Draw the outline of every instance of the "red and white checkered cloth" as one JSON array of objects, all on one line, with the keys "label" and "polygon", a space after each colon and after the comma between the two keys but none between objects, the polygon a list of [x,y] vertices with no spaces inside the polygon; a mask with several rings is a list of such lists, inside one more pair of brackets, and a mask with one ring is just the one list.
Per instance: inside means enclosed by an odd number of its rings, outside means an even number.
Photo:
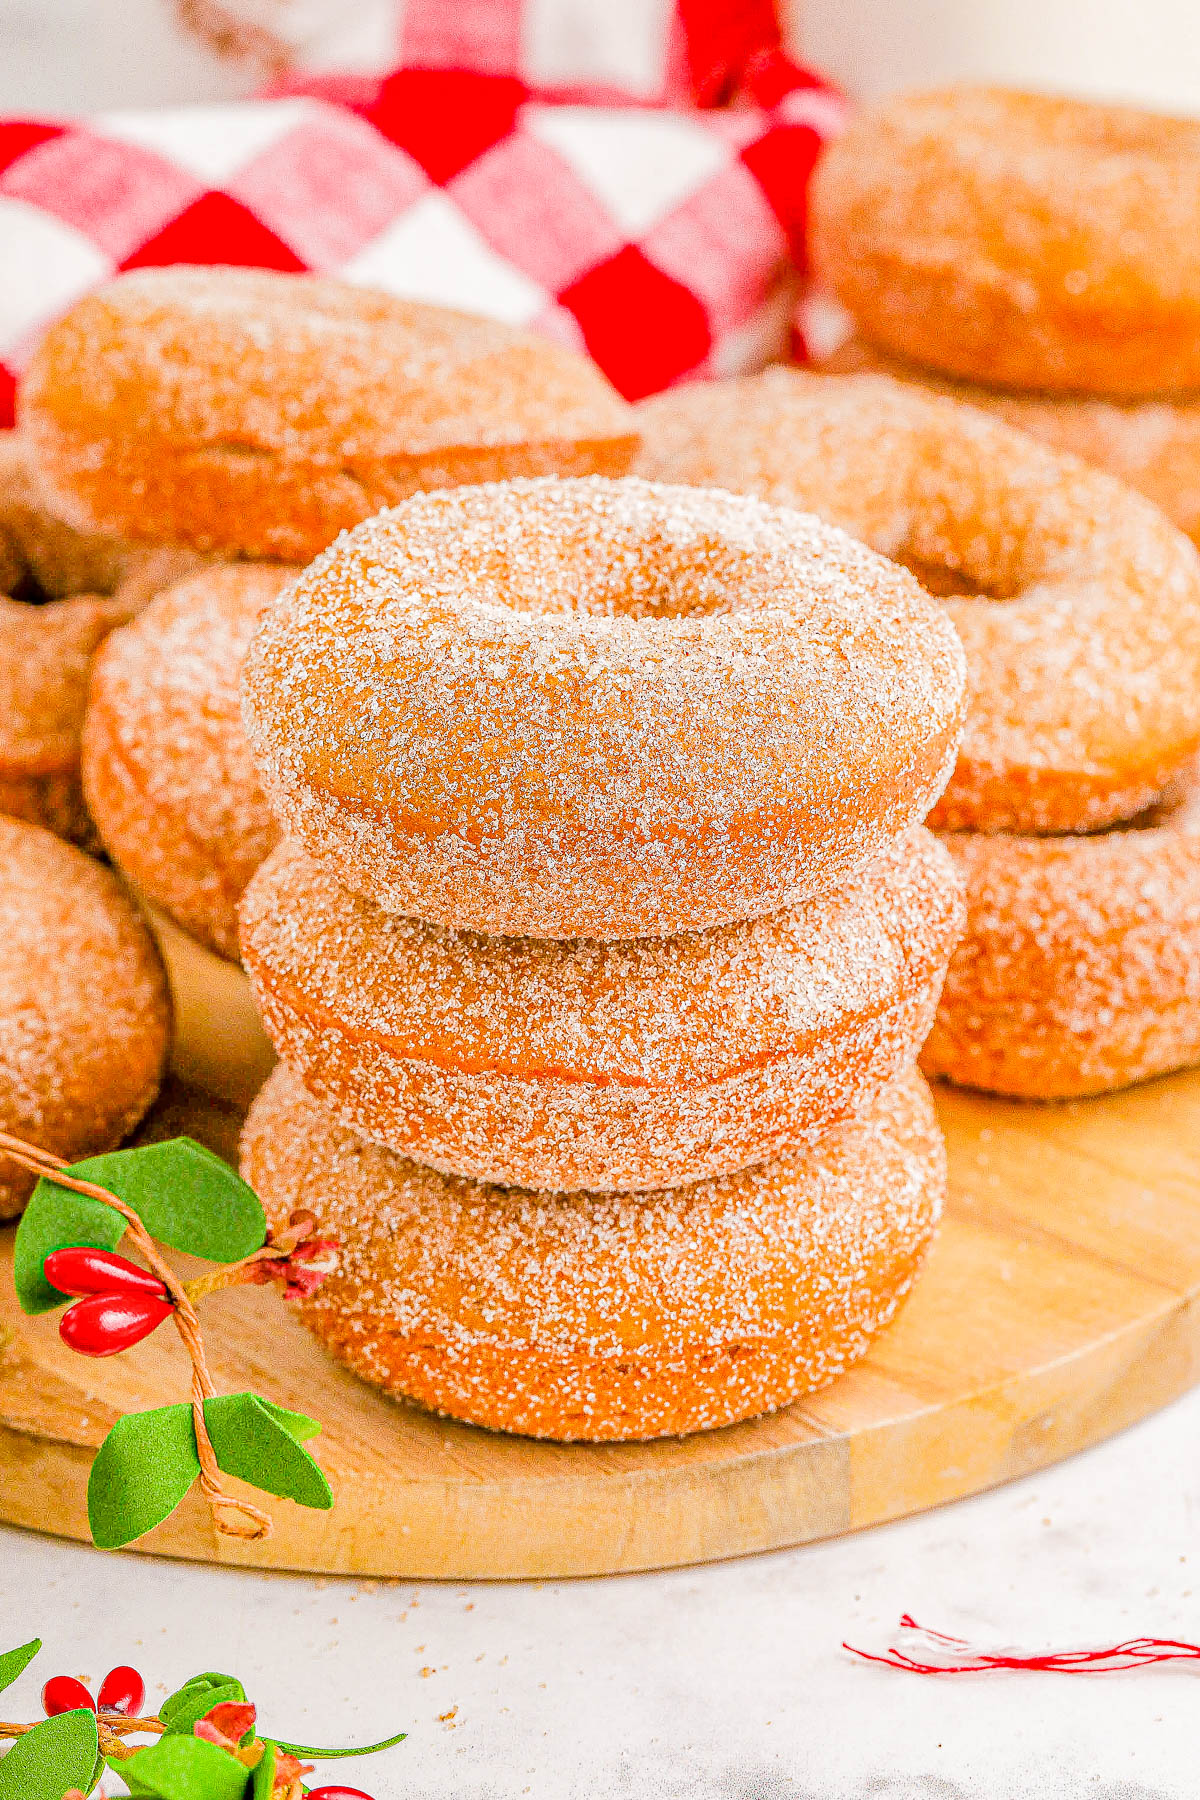
[{"label": "red and white checkered cloth", "polygon": [[515,79],[538,98],[595,104],[718,105],[744,85],[748,66],[779,51],[781,34],[773,0],[175,0],[181,19],[217,49],[294,72],[380,75],[402,69],[462,69]]},{"label": "red and white checkered cloth", "polygon": [[841,101],[830,89],[807,76],[770,110],[692,111],[551,105],[531,98],[509,77],[429,69],[401,71],[347,94],[342,79],[315,81],[307,93],[245,103],[105,114],[84,122],[0,121],[0,416],[11,411],[12,387],[45,326],[87,291],[122,269],[179,262],[230,263],[330,273],[354,282],[498,317],[586,348],[626,396],[637,397],[701,372],[728,373],[755,366],[785,343],[794,255],[802,244],[806,182],[822,142],[840,125]]}]

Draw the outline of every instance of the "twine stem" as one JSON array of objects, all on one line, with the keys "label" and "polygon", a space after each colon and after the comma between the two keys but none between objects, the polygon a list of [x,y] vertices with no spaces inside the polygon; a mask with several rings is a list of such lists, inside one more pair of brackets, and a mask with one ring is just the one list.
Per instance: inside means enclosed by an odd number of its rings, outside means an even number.
[{"label": "twine stem", "polygon": [[221,1485],[221,1475],[205,1419],[204,1402],[216,1392],[207,1364],[197,1313],[188,1290],[161,1255],[138,1214],[112,1192],[96,1184],[67,1173],[67,1161],[0,1130],[0,1152],[38,1176],[101,1202],[119,1212],[150,1270],[163,1282],[174,1304],[173,1320],[192,1367],[191,1401],[202,1491],[212,1513],[214,1528],[221,1535],[252,1542],[270,1535],[271,1517],[247,1500],[230,1495]]}]

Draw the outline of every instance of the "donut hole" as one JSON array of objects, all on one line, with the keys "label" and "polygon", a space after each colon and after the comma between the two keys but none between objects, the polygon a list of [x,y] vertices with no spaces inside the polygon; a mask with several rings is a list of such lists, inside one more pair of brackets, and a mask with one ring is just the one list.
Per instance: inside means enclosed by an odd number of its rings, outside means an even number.
[{"label": "donut hole", "polygon": [[1200,833],[1200,785],[1197,768],[1193,767],[1183,773],[1148,806],[1131,818],[1116,822],[1089,836],[1115,836],[1119,834],[1151,832],[1169,829],[1190,834]]},{"label": "donut hole", "polygon": [[927,593],[936,598],[968,597],[995,600],[1015,599],[1018,590],[1007,584],[983,583],[946,559],[922,557],[906,546],[892,554],[892,559],[913,574]]},{"label": "donut hole", "polygon": [[701,536],[683,543],[649,533],[627,538],[602,554],[591,541],[547,540],[524,546],[519,574],[500,587],[505,602],[517,611],[545,615],[573,613],[638,620],[676,620],[732,613],[762,582],[762,552],[736,548]]},{"label": "donut hole", "polygon": [[33,571],[25,570],[11,587],[7,597],[15,602],[36,606],[43,606],[57,598],[44,588]]}]

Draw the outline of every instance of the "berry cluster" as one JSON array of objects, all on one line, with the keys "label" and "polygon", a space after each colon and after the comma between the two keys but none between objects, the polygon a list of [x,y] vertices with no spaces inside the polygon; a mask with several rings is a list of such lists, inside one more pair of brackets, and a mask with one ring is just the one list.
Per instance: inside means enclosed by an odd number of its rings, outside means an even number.
[{"label": "berry cluster", "polygon": [[[197,1482],[220,1534],[245,1539],[264,1537],[272,1530],[270,1516],[224,1481],[230,1473],[274,1496],[324,1510],[334,1503],[329,1483],[304,1443],[321,1429],[317,1422],[254,1394],[218,1395],[208,1367],[197,1305],[219,1288],[275,1283],[285,1300],[310,1297],[337,1262],[337,1243],[316,1235],[316,1218],[302,1209],[272,1232],[257,1196],[223,1160],[188,1137],[112,1152],[71,1168],[53,1154],[0,1129],[0,1154],[39,1176],[18,1228],[13,1261],[14,1288],[23,1311],[32,1315],[64,1308],[59,1334],[72,1351],[103,1358],[131,1349],[170,1319],[192,1366],[190,1399],[119,1419],[99,1450],[88,1483],[89,1522],[96,1545],[112,1549],[144,1536],[170,1514]],[[215,1266],[186,1282],[162,1253],[161,1245],[201,1258]],[[139,1260],[117,1253],[125,1235]]]},{"label": "berry cluster", "polygon": [[80,1246],[58,1250],[45,1258],[44,1271],[48,1282],[62,1293],[77,1299],[60,1320],[60,1336],[71,1349],[98,1358],[129,1349],[163,1323],[175,1309],[167,1285],[156,1275],[117,1254],[96,1248]]},{"label": "berry cluster", "polygon": [[123,1720],[136,1718],[140,1713],[145,1697],[144,1681],[136,1669],[125,1664],[112,1669],[105,1677],[94,1700],[82,1681],[70,1676],[54,1676],[44,1684],[41,1697],[46,1716],[50,1717],[87,1707],[101,1717],[110,1712]]},{"label": "berry cluster", "polygon": [[[33,1724],[0,1724],[0,1739],[14,1740],[0,1764],[0,1789],[24,1800],[83,1800],[95,1792],[107,1768],[119,1773],[132,1792],[158,1795],[163,1800],[196,1800],[197,1795],[219,1794],[223,1800],[372,1800],[364,1790],[337,1783],[308,1788],[313,1762],[378,1752],[400,1742],[404,1734],[362,1748],[320,1749],[258,1734],[256,1709],[237,1678],[209,1671],[192,1677],[163,1701],[156,1715],[142,1716],[146,1687],[138,1670],[123,1664],[107,1672],[95,1697],[80,1678],[60,1674],[49,1679],[41,1690],[45,1721]],[[41,1649],[38,1639],[0,1655],[0,1690],[14,1682]]]}]

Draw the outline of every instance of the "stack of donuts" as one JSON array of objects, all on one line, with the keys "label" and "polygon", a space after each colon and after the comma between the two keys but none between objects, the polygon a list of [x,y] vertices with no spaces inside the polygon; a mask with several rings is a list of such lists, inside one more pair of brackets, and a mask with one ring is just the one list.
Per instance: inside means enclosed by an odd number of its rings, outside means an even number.
[{"label": "stack of donuts", "polygon": [[1200,815],[1190,770],[1200,743],[1200,558],[1190,541],[1152,504],[1114,478],[971,408],[880,376],[825,376],[780,369],[746,381],[681,388],[642,405],[642,469],[655,478],[711,484],[814,510],[913,570],[953,620],[967,652],[971,707],[956,771],[930,818],[965,880],[968,920],[922,1061],[927,1073],[1015,1097],[1061,1097],[1101,1092],[1200,1061]]},{"label": "stack of donuts", "polygon": [[[313,280],[288,280],[244,270],[171,269],[126,276],[71,309],[39,346],[18,395],[20,431],[0,436],[0,806],[0,1106],[4,1127],[70,1160],[111,1148],[136,1127],[156,1097],[173,1035],[175,1065],[244,1095],[257,1066],[235,1068],[228,1001],[239,999],[238,974],[193,994],[173,979],[186,967],[172,947],[173,1007],[162,960],[121,874],[181,926],[174,938],[236,956],[236,900],[278,835],[243,742],[238,695],[241,662],[260,607],[335,533],[414,488],[522,471],[624,469],[636,443],[629,412],[585,359],[493,324]],[[0,1218],[21,1209],[33,1182],[18,1171],[0,1179]],[[118,873],[107,870],[60,838],[109,854]]]},{"label": "stack of donuts", "polygon": [[[241,732],[239,693],[241,663],[262,606],[341,530],[418,488],[546,470],[620,472],[636,443],[630,411],[584,357],[495,323],[327,281],[239,269],[171,268],[124,276],[71,308],[40,344],[19,393],[20,433],[65,531],[103,532],[147,546],[137,556],[189,558],[193,569],[111,637],[92,664],[82,747],[82,784],[92,831],[151,910],[177,995],[176,1066],[243,1103],[261,1079],[270,1056],[234,973],[212,962],[238,958],[236,908],[244,885],[278,838]],[[88,665],[81,659],[79,713]]]},{"label": "stack of donuts", "polygon": [[459,1419],[558,1440],[637,1439],[714,1427],[775,1408],[830,1380],[863,1352],[913,1280],[943,1203],[945,1157],[927,1089],[914,1068],[961,920],[951,863],[920,824],[956,756],[965,680],[953,629],[907,573],[814,520],[735,496],[622,480],[549,478],[465,487],[412,499],[344,536],[265,612],[247,661],[244,710],[261,780],[287,836],[249,885],[240,910],[243,959],[281,1062],[249,1113],[242,1168],[273,1215],[309,1205],[342,1244],[340,1265],[305,1310],[321,1342],[371,1382]]},{"label": "stack of donuts", "polygon": [[[961,88],[904,96],[859,118],[824,160],[813,195],[815,259],[859,332],[827,366],[836,370],[879,370],[986,410],[1057,448],[1107,468],[1155,501],[1182,530],[1200,542],[1200,123],[1135,109],[1014,91]],[[1200,734],[1194,571],[1145,524],[1138,591],[1159,615],[1159,627],[1135,644],[1148,616],[1128,587],[1129,560],[1104,561],[1116,517],[1135,519],[1129,503],[1100,493],[1089,583],[1092,597],[1107,588],[1115,604],[1100,611],[1078,591],[1071,612],[1110,718],[1103,737],[1146,754],[1143,774],[1098,807],[1079,798],[1049,813],[1036,806],[957,810],[947,824],[1006,836],[964,838],[953,846],[968,885],[971,922],[927,1056],[936,1071],[1010,1094],[1048,1096],[1094,1093],[1200,1061],[1200,803],[1186,761]],[[1023,604],[1046,606],[1041,583]]]},{"label": "stack of donuts", "polygon": [[227,959],[237,957],[236,906],[247,879],[275,841],[274,821],[256,784],[241,730],[238,691],[242,659],[262,606],[340,531],[416,490],[517,474],[622,472],[637,444],[631,414],[592,364],[574,353],[496,323],[317,278],[240,269],[172,267],[128,274],[79,302],[42,340],[19,392],[20,423],[55,509],[71,526],[203,554],[213,565],[168,592],[107,644],[94,669],[82,751],[86,800],[105,846],[136,886],[189,935]]},{"label": "stack of donuts", "polygon": [[38,824],[75,843],[94,844],[94,830],[83,799],[80,780],[80,743],[90,664],[99,645],[115,627],[134,617],[160,588],[184,574],[195,559],[185,553],[140,547],[111,534],[73,529],[50,511],[29,445],[16,432],[0,431],[0,813]]},{"label": "stack of donuts", "polygon": [[[165,974],[153,940],[123,884],[83,851],[98,848],[80,780],[81,736],[91,661],[108,634],[138,614],[154,593],[200,560],[186,552],[139,545],[108,532],[73,528],[51,510],[31,446],[15,432],[0,432],[0,982],[0,1121],[5,1129],[71,1160],[112,1149],[138,1124],[156,1097],[170,1047],[171,1013]],[[0,1172],[0,1221],[22,1210],[35,1178],[7,1162]]]},{"label": "stack of donuts", "polygon": [[558,1439],[640,1438],[719,1425],[783,1405],[848,1367],[889,1319],[920,1266],[945,1195],[944,1150],[917,1062],[963,915],[952,862],[920,824],[953,768],[964,711],[964,660],[950,623],[907,572],[814,520],[749,499],[624,479],[639,442],[636,419],[584,359],[501,327],[308,278],[178,269],[124,278],[78,305],[43,340],[21,392],[21,425],[56,509],[75,526],[179,546],[210,561],[111,637],[94,667],[82,754],[86,799],[112,858],[185,932],[245,968],[280,1063],[250,1112],[245,1170],[274,1215],[309,1206],[345,1248],[306,1316],[323,1343],[369,1380],[457,1418]]},{"label": "stack of donuts", "polygon": [[1029,92],[964,86],[901,96],[860,115],[823,159],[812,195],[812,247],[819,271],[854,321],[855,335],[824,364],[832,372],[883,372],[984,408],[1046,442],[1109,469],[1154,500],[1188,535],[1200,540],[1200,123],[1137,109]]}]

